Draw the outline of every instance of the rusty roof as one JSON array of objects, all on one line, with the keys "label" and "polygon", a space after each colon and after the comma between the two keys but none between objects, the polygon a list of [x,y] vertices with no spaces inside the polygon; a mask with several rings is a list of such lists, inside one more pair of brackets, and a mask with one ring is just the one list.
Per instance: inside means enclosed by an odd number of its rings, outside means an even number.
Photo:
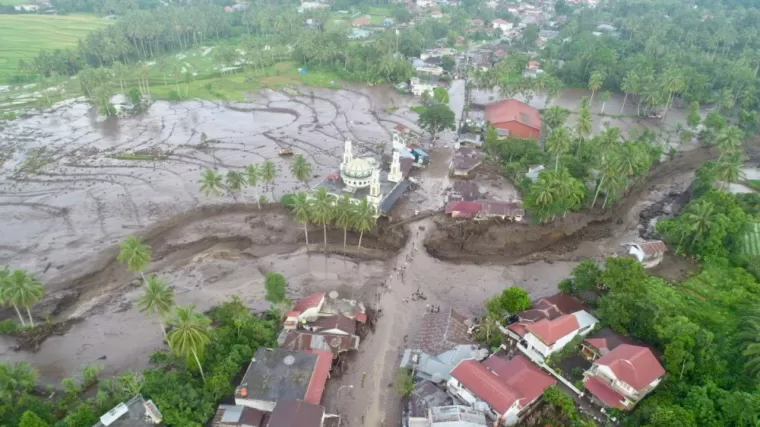
[{"label": "rusty roof", "polygon": [[462,180],[456,180],[453,185],[453,191],[461,195],[463,201],[472,201],[478,199],[480,195],[479,190],[478,184],[472,181]]},{"label": "rusty roof", "polygon": [[280,347],[293,351],[314,350],[319,350],[331,352],[335,358],[341,352],[346,351],[358,347],[359,338],[355,335],[348,335],[328,334],[314,333],[300,330],[294,331],[288,331]]},{"label": "rusty roof", "polygon": [[307,388],[304,400],[312,404],[320,404],[332,366],[333,355],[330,351],[312,350],[306,350],[305,352],[313,354],[317,356],[317,360],[310,380]]},{"label": "rusty roof", "polygon": [[665,374],[664,369],[650,349],[645,347],[627,344],[621,344],[613,350],[595,361],[594,363],[609,367],[614,373],[619,380],[624,382],[638,391],[642,390],[651,383]]},{"label": "rusty roof", "polygon": [[446,204],[445,209],[445,213],[450,214],[457,213],[457,217],[465,217],[474,218],[480,211],[482,207],[481,203],[476,201],[453,201]]},{"label": "rusty roof", "polygon": [[649,241],[640,245],[641,248],[645,255],[649,257],[658,255],[667,252],[667,247],[663,241],[657,240]]},{"label": "rusty roof", "polygon": [[521,101],[514,99],[509,99],[486,105],[485,111],[485,120],[494,124],[516,121],[532,128],[540,131],[542,126],[542,122],[540,114],[538,110]]},{"label": "rusty roof", "polygon": [[502,216],[511,217],[524,216],[525,212],[520,203],[512,202],[493,201],[483,200],[482,202],[482,212],[488,216]]},{"label": "rusty roof", "polygon": [[356,331],[356,320],[345,316],[338,315],[321,317],[307,324],[320,330],[324,330],[337,329],[350,335],[354,335]]},{"label": "rusty roof", "polygon": [[313,404],[300,400],[291,400],[289,401],[279,401],[272,412],[268,427],[321,427],[324,410],[322,406]]},{"label": "rusty roof", "polygon": [[468,327],[466,324],[467,317],[451,309],[446,309],[435,313],[426,313],[423,319],[419,330],[415,338],[410,347],[412,349],[418,349],[430,355],[435,356],[452,349],[459,345],[466,345],[474,343],[467,333]]},{"label": "rusty roof", "polygon": [[266,427],[269,419],[269,413],[260,411],[252,408],[236,405],[219,405],[212,422],[212,425],[220,427],[236,427],[240,426],[253,427]]}]

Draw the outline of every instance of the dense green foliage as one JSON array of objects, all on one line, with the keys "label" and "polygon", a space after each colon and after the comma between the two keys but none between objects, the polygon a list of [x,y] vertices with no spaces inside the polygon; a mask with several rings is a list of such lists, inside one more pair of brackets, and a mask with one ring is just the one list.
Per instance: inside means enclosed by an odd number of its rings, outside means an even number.
[{"label": "dense green foliage", "polygon": [[506,313],[515,314],[521,311],[527,310],[531,305],[531,300],[530,296],[524,288],[513,286],[503,290],[502,293],[490,299],[486,303],[486,308],[489,314],[498,317],[503,317]]},{"label": "dense green foliage", "polygon": [[0,402],[0,425],[75,427],[90,426],[98,422],[98,417],[120,402],[125,401],[139,393],[153,400],[162,411],[165,425],[178,427],[203,426],[212,416],[220,400],[234,391],[234,379],[260,346],[274,346],[278,326],[274,322],[253,316],[238,298],[213,308],[208,314],[211,325],[208,343],[199,359],[206,377],[205,383],[193,357],[187,359],[165,351],[155,352],[151,358],[154,367],[141,374],[127,373],[112,379],[99,381],[96,397],[84,398],[81,393],[97,382],[97,369],[83,369],[81,384],[69,378],[62,383],[64,391],[49,399],[49,393],[39,396],[33,393],[37,373],[27,364],[0,363],[0,393],[4,393]]},{"label": "dense green foliage", "polygon": [[[563,27],[561,36],[549,42],[544,50],[548,70],[569,85],[591,87],[593,80],[601,81],[599,88],[625,94],[635,102],[639,111],[643,108],[667,111],[675,102],[685,106],[692,102],[700,104],[714,103],[725,112],[733,111],[749,113],[741,123],[746,128],[756,127],[758,111],[758,69],[760,65],[760,33],[751,29],[760,27],[760,9],[756,2],[745,2],[746,8],[724,10],[719,2],[710,2],[703,7],[686,7],[682,1],[670,0],[653,2],[644,0],[606,2],[594,9],[584,9]],[[611,32],[596,29],[600,23],[610,23],[616,30]],[[601,36],[593,35],[594,31],[602,31]],[[562,60],[563,66],[559,67],[557,60]]]},{"label": "dense green foliage", "polygon": [[286,299],[286,290],[287,282],[285,278],[281,273],[270,272],[265,275],[265,282],[266,294],[265,299],[273,303],[279,303]]},{"label": "dense green foliage", "polygon": [[660,221],[657,228],[677,251],[699,258],[703,263],[699,272],[679,283],[668,283],[664,279],[650,275],[633,258],[609,258],[602,269],[589,260],[583,262],[574,269],[572,277],[561,284],[562,291],[583,295],[590,291],[599,295],[595,302],[597,316],[606,324],[619,332],[630,335],[654,346],[661,353],[668,375],[652,396],[645,399],[625,421],[629,426],[755,426],[760,414],[760,395],[757,391],[756,377],[760,372],[760,318],[757,311],[760,301],[760,284],[750,269],[746,259],[739,256],[738,237],[747,226],[758,222],[758,195],[735,195],[709,190],[690,202],[679,217]]}]

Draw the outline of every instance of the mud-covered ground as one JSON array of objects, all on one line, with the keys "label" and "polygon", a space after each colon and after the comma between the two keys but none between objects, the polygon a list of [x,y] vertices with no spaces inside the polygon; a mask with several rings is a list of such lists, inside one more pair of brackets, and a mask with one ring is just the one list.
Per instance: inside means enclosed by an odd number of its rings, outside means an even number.
[{"label": "mud-covered ground", "polygon": [[[416,115],[408,110],[414,100],[381,87],[314,91],[314,96],[268,91],[233,105],[207,102],[155,103],[142,117],[102,120],[86,105],[75,100],[45,113],[1,125],[0,149],[10,154],[0,169],[0,263],[27,269],[47,283],[49,296],[33,310],[37,317],[57,320],[80,318],[65,335],[51,337],[35,352],[13,352],[11,339],[0,338],[0,358],[29,361],[42,372],[42,380],[49,384],[76,373],[83,364],[105,364],[107,374],[146,367],[149,353],[163,347],[157,319],[139,313],[132,302],[140,292],[136,276],[114,261],[121,238],[136,233],[154,247],[154,262],[148,271],[165,277],[176,288],[178,304],[193,303],[204,310],[235,294],[255,310],[264,310],[262,276],[269,271],[284,272],[293,298],[317,291],[338,290],[384,310],[375,333],[368,336],[346,374],[330,381],[325,401],[329,409],[341,412],[350,425],[397,425],[398,398],[389,386],[405,339],[413,334],[427,304],[448,305],[477,316],[483,301],[506,286],[522,285],[535,297],[551,294],[580,258],[613,252],[622,240],[637,235],[641,210],[668,194],[685,190],[695,166],[710,153],[695,151],[656,171],[610,214],[572,215],[550,226],[462,224],[438,215],[415,221],[413,213],[441,209],[444,191],[451,183],[447,173],[454,137],[445,132],[431,151],[432,166],[418,173],[419,187],[399,204],[393,220],[406,219],[405,225],[380,227],[380,231],[363,239],[366,251],[327,255],[304,252],[301,227],[279,206],[268,206],[261,212],[251,202],[256,192],[250,189],[236,201],[230,196],[207,199],[199,193],[197,181],[203,168],[234,169],[269,159],[276,161],[281,172],[274,186],[258,190],[274,200],[300,186],[289,173],[289,160],[278,157],[280,147],[291,147],[308,158],[314,166],[313,184],[339,165],[345,139],[353,139],[358,153],[390,154],[390,131],[398,122],[416,130]],[[513,193],[513,186],[484,176],[486,190],[505,199]],[[464,102],[464,82],[453,82],[450,103],[459,116]],[[122,153],[154,153],[159,161],[120,160],[110,157]],[[352,403],[335,399],[340,385],[354,385]],[[342,231],[329,232],[330,250],[342,251]],[[417,289],[429,297],[427,301],[404,302]],[[310,230],[311,243],[322,241],[320,228]],[[349,235],[349,244],[356,246],[357,236]],[[364,390],[359,386],[365,371]],[[201,133],[209,139],[201,145]]]}]

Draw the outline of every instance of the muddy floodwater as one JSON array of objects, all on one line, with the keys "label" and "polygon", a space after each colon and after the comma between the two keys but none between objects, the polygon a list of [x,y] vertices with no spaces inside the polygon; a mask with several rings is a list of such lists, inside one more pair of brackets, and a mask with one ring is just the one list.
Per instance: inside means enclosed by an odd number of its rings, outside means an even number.
[{"label": "muddy floodwater", "polygon": [[[450,307],[478,316],[484,301],[508,285],[524,286],[534,298],[552,294],[581,257],[603,257],[640,232],[639,212],[669,193],[685,190],[699,155],[657,178],[619,211],[619,219],[601,233],[590,233],[551,255],[520,253],[521,258],[480,257],[486,245],[452,239],[459,224],[438,216],[415,220],[412,213],[439,210],[443,205],[454,134],[446,131],[431,150],[431,166],[415,175],[419,183],[394,211],[394,220],[409,219],[404,225],[385,228],[364,237],[365,251],[329,256],[305,251],[302,229],[283,208],[272,204],[259,211],[253,201],[259,194],[276,201],[285,193],[307,188],[289,173],[290,159],[277,155],[282,147],[303,155],[313,164],[312,186],[338,167],[346,139],[354,140],[355,154],[390,158],[392,128],[400,123],[417,132],[414,98],[383,88],[354,87],[339,90],[311,89],[261,92],[240,103],[217,103],[205,101],[155,102],[142,116],[105,120],[80,99],[65,102],[43,113],[0,124],[0,152],[6,153],[0,169],[0,264],[31,271],[47,284],[48,296],[32,310],[39,319],[78,319],[64,335],[49,337],[36,352],[13,351],[14,341],[0,337],[0,359],[29,361],[40,370],[43,383],[54,384],[88,364],[104,364],[106,375],[146,367],[150,353],[164,347],[157,318],[140,314],[133,302],[140,293],[138,276],[115,262],[119,240],[136,233],[153,247],[154,262],[147,271],[161,275],[175,288],[178,304],[196,304],[202,311],[236,294],[252,309],[265,311],[263,276],[271,270],[287,276],[292,299],[317,291],[337,290],[385,311],[375,332],[364,341],[354,363],[341,378],[330,381],[324,404],[341,413],[350,425],[397,424],[398,399],[389,387],[401,349],[430,303]],[[239,194],[207,198],[200,193],[198,181],[204,168],[237,169],[267,160],[277,163],[277,181]],[[517,242],[540,228],[527,224],[486,231],[483,243],[505,246],[499,239]],[[492,175],[482,188],[502,199],[519,197],[511,184]],[[460,118],[464,107],[464,82],[458,80],[451,85],[451,106]],[[556,231],[541,231],[553,239],[583,228],[560,219]],[[358,385],[349,393],[356,402],[348,406],[333,396],[340,385]],[[668,124],[619,117],[628,130],[641,122],[652,129]],[[342,251],[342,231],[329,232],[330,250]],[[582,94],[568,90],[556,103],[572,106]],[[427,295],[427,301],[407,301],[415,290]],[[311,242],[321,242],[321,228],[310,231]],[[365,392],[357,388],[366,371]],[[349,234],[349,245],[356,246],[358,236]],[[608,109],[621,108],[610,101]]]}]

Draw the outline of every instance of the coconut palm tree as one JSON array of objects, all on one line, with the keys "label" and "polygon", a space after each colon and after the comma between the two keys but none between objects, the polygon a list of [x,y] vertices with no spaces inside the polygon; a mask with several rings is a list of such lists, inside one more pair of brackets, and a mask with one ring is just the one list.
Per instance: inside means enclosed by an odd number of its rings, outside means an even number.
[{"label": "coconut palm tree", "polygon": [[126,264],[129,271],[133,272],[138,271],[145,282],[145,276],[143,275],[143,271],[151,261],[152,254],[152,250],[150,246],[141,242],[136,236],[128,236],[120,245],[120,251],[117,257],[117,261],[123,264]]},{"label": "coconut palm tree", "polygon": [[144,293],[138,299],[137,303],[139,310],[151,314],[158,314],[161,328],[165,338],[167,338],[166,329],[164,325],[164,319],[170,312],[175,303],[174,294],[173,289],[169,288],[165,280],[155,275],[152,275],[147,278],[144,289]]},{"label": "coconut palm tree", "polygon": [[203,194],[207,197],[214,196],[219,196],[221,193],[221,189],[224,189],[222,175],[211,169],[207,169],[202,174],[200,183],[201,185],[200,189]]},{"label": "coconut palm tree", "polygon": [[374,206],[365,199],[363,199],[356,207],[353,226],[356,230],[360,232],[360,236],[358,244],[358,248],[361,249],[361,244],[364,232],[366,232],[372,229],[376,223],[376,212]]},{"label": "coconut palm tree", "polygon": [[234,199],[237,200],[238,195],[246,184],[246,179],[242,173],[235,171],[231,170],[227,172],[225,177],[226,185],[227,190],[232,194]]},{"label": "coconut palm tree", "polygon": [[199,356],[203,354],[205,348],[210,342],[210,319],[204,315],[196,312],[194,304],[185,307],[179,306],[175,307],[173,312],[168,322],[173,328],[167,335],[170,348],[176,354],[184,357],[188,357],[192,356],[196,362],[205,384],[205,377]]},{"label": "coconut palm tree", "polygon": [[760,378],[760,317],[756,312],[752,315],[742,318],[737,336],[742,344],[742,355],[746,358],[744,366],[747,373],[756,378]]},{"label": "coconut palm tree", "polygon": [[261,174],[260,169],[258,165],[252,164],[246,167],[244,174],[248,185],[254,189],[254,195],[256,199],[257,205],[259,210],[261,209],[261,205],[258,192],[257,187],[261,178]]},{"label": "coconut palm tree", "polygon": [[743,132],[736,126],[727,126],[718,133],[716,140],[716,144],[721,152],[721,158],[724,154],[738,150],[742,145],[744,136]]},{"label": "coconut palm tree", "polygon": [[743,158],[741,152],[733,152],[719,159],[716,165],[715,172],[715,178],[721,182],[720,188],[723,189],[733,183],[739,182],[744,179],[745,175],[742,169]]},{"label": "coconut palm tree", "polygon": [[555,201],[555,196],[557,192],[555,187],[553,173],[544,172],[540,174],[538,180],[530,186],[529,193],[525,200],[529,206],[534,206],[539,212],[538,216],[542,218],[542,220],[548,217],[552,206]]},{"label": "coconut palm tree", "polygon": [[714,205],[706,200],[700,200],[690,207],[689,211],[686,215],[687,223],[690,224],[690,229],[694,234],[690,247],[693,247],[698,237],[705,233],[710,228],[713,216]]},{"label": "coconut palm tree", "polygon": [[555,173],[558,169],[560,156],[571,150],[571,138],[570,133],[566,127],[558,127],[550,133],[546,141],[546,147],[548,152],[555,155]]},{"label": "coconut palm tree", "polygon": [[582,98],[579,110],[579,115],[575,130],[578,137],[578,144],[576,154],[579,152],[584,139],[586,138],[591,134],[593,121],[590,106],[589,99],[585,97]]},{"label": "coconut palm tree", "polygon": [[343,197],[339,198],[335,206],[335,213],[334,218],[336,226],[343,228],[344,232],[344,249],[346,248],[347,240],[347,230],[355,221],[356,211],[354,203],[353,203],[349,194],[344,194]]},{"label": "coconut palm tree", "polygon": [[12,362],[7,361],[0,364],[0,400],[11,403],[16,401],[17,398],[30,391],[36,386],[39,373],[32,367],[28,361]]},{"label": "coconut palm tree", "polygon": [[263,164],[260,170],[261,174],[261,178],[263,182],[267,185],[267,187],[271,186],[275,180],[277,175],[277,169],[275,163],[267,159]]},{"label": "coconut palm tree", "polygon": [[588,88],[592,91],[591,98],[591,102],[593,102],[593,98],[595,94],[595,92],[599,90],[603,85],[604,81],[606,77],[603,72],[596,71],[591,74],[589,81]]},{"label": "coconut palm tree", "polygon": [[304,227],[305,238],[307,251],[309,250],[308,229],[308,225],[311,219],[311,208],[307,194],[303,192],[294,194],[292,212],[294,213],[296,221],[302,223]]},{"label": "coconut palm tree", "polygon": [[544,111],[543,116],[544,121],[550,129],[554,129],[562,126],[565,122],[571,111],[559,106],[552,106]]},{"label": "coconut palm tree", "polygon": [[44,294],[44,284],[38,280],[32,275],[23,270],[17,269],[12,272],[3,280],[2,289],[2,295],[4,300],[9,304],[13,306],[23,325],[25,323],[18,307],[24,307],[26,309],[30,324],[33,328],[35,326],[33,318],[31,314],[30,308],[41,299]]},{"label": "coconut palm tree", "polygon": [[312,175],[312,167],[310,163],[304,158],[304,156],[300,154],[296,156],[291,164],[290,169],[291,172],[296,179],[301,182],[307,187],[308,185],[308,181]]},{"label": "coconut palm tree", "polygon": [[621,85],[621,89],[624,93],[624,99],[621,108],[620,113],[622,114],[624,110],[628,95],[634,93],[635,93],[637,85],[639,78],[635,71],[629,71],[624,77]]},{"label": "coconut palm tree", "polygon": [[324,241],[324,249],[326,254],[327,248],[326,224],[332,221],[334,212],[333,201],[333,197],[328,192],[326,187],[321,187],[313,194],[313,198],[311,201],[311,219],[317,223],[323,225]]}]

